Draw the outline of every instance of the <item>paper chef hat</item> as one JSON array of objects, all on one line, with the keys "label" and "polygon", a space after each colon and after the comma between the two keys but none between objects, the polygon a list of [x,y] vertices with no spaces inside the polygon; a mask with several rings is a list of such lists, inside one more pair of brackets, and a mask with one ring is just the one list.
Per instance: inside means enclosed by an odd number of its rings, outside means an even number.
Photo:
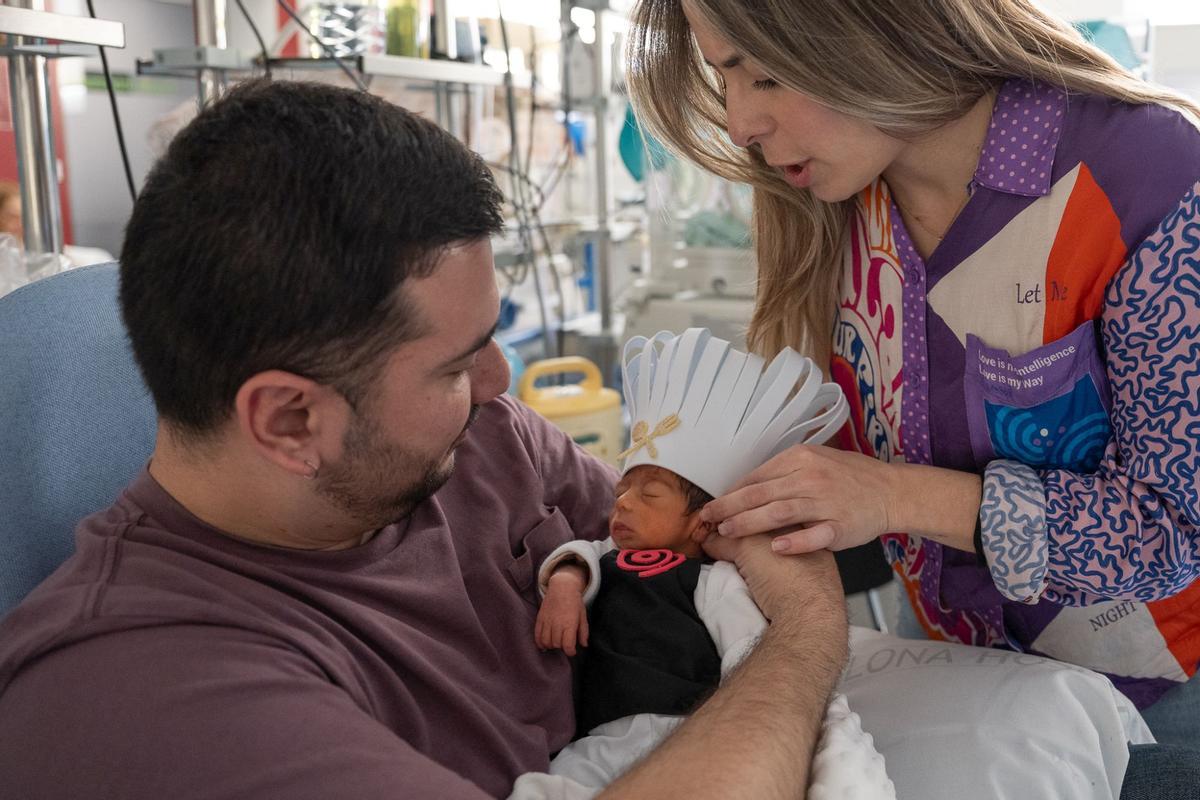
[{"label": "paper chef hat", "polygon": [[724,493],[749,472],[793,444],[823,444],[842,426],[848,415],[848,405],[839,386],[824,382],[820,368],[788,347],[777,355],[764,372],[764,358],[738,351],[705,329],[695,327],[679,335],[663,330],[650,339],[635,337],[625,344],[622,361],[625,397],[633,425],[631,446],[625,452],[624,472],[646,463],[670,469],[716,497]]}]

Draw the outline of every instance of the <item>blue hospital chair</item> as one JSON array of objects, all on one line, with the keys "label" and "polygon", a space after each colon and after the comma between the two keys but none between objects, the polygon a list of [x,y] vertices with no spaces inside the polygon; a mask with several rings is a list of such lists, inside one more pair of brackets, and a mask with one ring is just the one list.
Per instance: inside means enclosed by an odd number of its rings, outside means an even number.
[{"label": "blue hospital chair", "polygon": [[146,462],[153,449],[156,417],[153,405],[132,357],[117,303],[118,265],[104,264],[65,272],[26,286],[0,298],[0,616],[5,614],[73,552],[75,523],[92,512],[106,508]]}]

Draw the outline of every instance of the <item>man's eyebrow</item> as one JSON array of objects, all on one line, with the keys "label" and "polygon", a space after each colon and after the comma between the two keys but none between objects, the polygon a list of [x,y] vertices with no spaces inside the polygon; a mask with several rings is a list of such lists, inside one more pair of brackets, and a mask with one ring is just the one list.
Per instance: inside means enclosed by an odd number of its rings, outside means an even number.
[{"label": "man's eyebrow", "polygon": [[[721,63],[719,68],[726,69],[731,69],[737,66],[741,63],[742,59],[741,55],[736,54],[731,56]],[[713,64],[706,59],[704,59],[704,63],[713,68],[717,68],[717,66]]]},{"label": "man's eyebrow", "polygon": [[466,350],[443,362],[441,366],[446,366],[465,359],[473,355],[487,346],[497,331],[499,326],[499,319],[488,331],[469,346]]}]

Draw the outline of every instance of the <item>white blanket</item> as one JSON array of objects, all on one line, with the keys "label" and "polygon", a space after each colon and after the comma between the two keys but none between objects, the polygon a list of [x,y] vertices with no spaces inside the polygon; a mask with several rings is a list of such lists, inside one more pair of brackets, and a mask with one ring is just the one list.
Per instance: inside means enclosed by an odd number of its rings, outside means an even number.
[{"label": "white blanket", "polygon": [[[570,744],[551,762],[550,773],[530,773],[520,776],[509,800],[582,800],[593,797],[648,753],[679,724],[682,718],[642,714],[613,721],[597,727],[589,735]],[[895,790],[885,771],[883,758],[874,748],[871,735],[863,731],[858,715],[849,710],[845,696],[837,694],[829,705],[812,768],[808,798],[812,800],[896,800]]]}]

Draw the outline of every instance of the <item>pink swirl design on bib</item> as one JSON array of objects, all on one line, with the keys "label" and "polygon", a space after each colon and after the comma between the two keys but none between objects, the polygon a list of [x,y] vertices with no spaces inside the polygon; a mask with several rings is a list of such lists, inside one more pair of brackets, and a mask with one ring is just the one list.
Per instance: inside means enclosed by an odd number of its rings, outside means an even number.
[{"label": "pink swirl design on bib", "polygon": [[617,566],[623,570],[638,573],[640,578],[649,578],[666,572],[678,566],[686,561],[686,557],[682,554],[665,549],[631,550],[620,550],[617,557]]}]

